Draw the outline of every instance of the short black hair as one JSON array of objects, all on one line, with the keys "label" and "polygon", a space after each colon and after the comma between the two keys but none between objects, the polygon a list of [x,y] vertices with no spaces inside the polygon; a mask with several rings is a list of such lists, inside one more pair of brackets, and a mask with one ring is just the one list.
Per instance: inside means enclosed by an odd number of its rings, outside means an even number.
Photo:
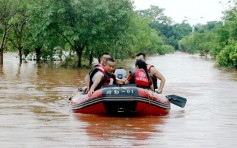
[{"label": "short black hair", "polygon": [[99,60],[100,63],[101,61],[101,57],[102,59],[103,55],[111,55],[107,52],[103,52],[105,53],[102,53],[98,60]]},{"label": "short black hair", "polygon": [[106,63],[110,61],[110,62],[114,62],[116,61],[112,58],[107,58],[105,63]]},{"label": "short black hair", "polygon": [[145,53],[139,53],[135,56],[138,57],[136,56],[141,56],[142,55],[145,59]]},{"label": "short black hair", "polygon": [[111,55],[107,52],[103,52],[105,53],[102,53],[101,57],[103,57],[103,55]]}]

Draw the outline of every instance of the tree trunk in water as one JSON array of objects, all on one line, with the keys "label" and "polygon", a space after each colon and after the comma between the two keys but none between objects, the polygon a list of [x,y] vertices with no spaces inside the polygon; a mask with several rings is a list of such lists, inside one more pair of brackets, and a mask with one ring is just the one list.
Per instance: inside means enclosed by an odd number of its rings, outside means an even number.
[{"label": "tree trunk in water", "polygon": [[35,48],[36,55],[36,59],[38,63],[40,60],[40,54],[41,48],[37,47],[39,48]]},{"label": "tree trunk in water", "polygon": [[20,65],[22,62],[22,48],[24,47],[20,47],[19,49],[19,53]]},{"label": "tree trunk in water", "polygon": [[81,58],[82,54],[79,54],[78,57],[78,67],[81,67]]},{"label": "tree trunk in water", "polygon": [[0,49],[0,65],[3,65],[3,49]]},{"label": "tree trunk in water", "polygon": [[92,65],[93,59],[93,50],[91,50],[90,56],[90,60],[89,58],[90,62],[89,61],[90,65]]},{"label": "tree trunk in water", "polygon": [[82,64],[81,63],[82,54],[84,47],[81,47],[79,46],[75,48],[76,52],[77,52],[78,60],[78,67],[81,67]]},{"label": "tree trunk in water", "polygon": [[77,52],[78,58],[78,67],[81,67],[82,66],[81,61],[84,48],[86,44],[86,43],[83,45],[79,46],[75,46],[75,51]]},{"label": "tree trunk in water", "polygon": [[3,65],[3,55],[4,49],[6,42],[7,33],[5,32],[7,32],[6,29],[3,35],[2,41],[0,45],[0,65]]},{"label": "tree trunk in water", "polygon": [[75,48],[78,58],[78,67],[81,67],[81,62],[82,52],[83,48],[81,47],[77,47]]},{"label": "tree trunk in water", "polygon": [[3,66],[4,65],[0,64],[0,74],[3,74]]}]

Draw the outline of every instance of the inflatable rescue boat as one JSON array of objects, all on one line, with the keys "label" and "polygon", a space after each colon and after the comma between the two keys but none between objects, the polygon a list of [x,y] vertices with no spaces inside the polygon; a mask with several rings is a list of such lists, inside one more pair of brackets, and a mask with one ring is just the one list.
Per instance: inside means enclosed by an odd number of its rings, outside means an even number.
[{"label": "inflatable rescue boat", "polygon": [[[104,86],[100,89],[96,90],[90,97],[85,93],[85,89],[79,88],[75,96],[69,98],[71,106],[72,111],[75,113],[94,114],[117,115],[121,115],[125,116],[130,115],[165,115],[169,113],[170,107],[170,102],[180,107],[184,107],[186,103],[187,99],[176,95],[169,95],[165,96],[148,89],[137,87],[137,84],[126,84],[124,85],[108,85]],[[126,71],[123,69],[116,69],[115,73],[117,78],[121,79],[126,77]]]},{"label": "inflatable rescue boat", "polygon": [[169,113],[170,107],[170,102],[168,98],[162,95],[150,90],[137,87],[133,83],[128,85],[124,85],[120,86],[115,85],[111,86],[111,85],[103,87],[93,93],[90,97],[85,93],[83,89],[79,89],[75,96],[71,97],[70,100],[72,111],[75,113],[96,114],[117,115],[165,115]]}]

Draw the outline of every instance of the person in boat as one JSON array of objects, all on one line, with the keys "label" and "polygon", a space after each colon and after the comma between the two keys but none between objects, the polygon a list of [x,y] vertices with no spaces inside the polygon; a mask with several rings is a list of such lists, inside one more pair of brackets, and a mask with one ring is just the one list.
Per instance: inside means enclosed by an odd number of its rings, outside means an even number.
[{"label": "person in boat", "polygon": [[[106,52],[102,54],[100,60],[100,62],[98,64],[94,65],[90,72],[88,73],[90,74],[87,74],[84,80],[85,80],[85,85],[86,83],[87,88],[89,88],[90,80],[90,76],[94,69],[96,69],[98,67],[102,67],[102,69],[105,65],[105,63],[106,59],[110,58],[110,57],[109,53]],[[88,92],[88,89],[87,90]]]},{"label": "person in boat", "polygon": [[136,68],[136,71],[130,71],[130,75],[128,77],[125,81],[125,84],[129,84],[127,83],[133,84],[137,84],[138,87],[147,88],[153,90],[154,90],[153,84],[151,76],[148,71],[147,68],[146,63],[142,60],[137,60],[135,64]]},{"label": "person in boat", "polygon": [[[151,75],[153,82],[155,91],[158,93],[162,93],[165,83],[166,79],[165,81],[165,78],[153,65],[147,64],[147,69],[148,71]],[[136,60],[141,60],[146,61],[146,57],[144,53],[138,53],[136,56]],[[160,85],[158,89],[157,83],[157,79],[161,80],[160,81]]]},{"label": "person in boat", "polygon": [[107,85],[122,84],[121,80],[115,78],[117,77],[114,75],[115,67],[115,63],[114,59],[110,58],[107,58],[105,62],[105,66],[103,67],[94,67],[96,68],[92,69],[92,73],[90,73],[90,82],[88,96],[92,95],[94,92],[95,91],[99,89],[103,86]]}]

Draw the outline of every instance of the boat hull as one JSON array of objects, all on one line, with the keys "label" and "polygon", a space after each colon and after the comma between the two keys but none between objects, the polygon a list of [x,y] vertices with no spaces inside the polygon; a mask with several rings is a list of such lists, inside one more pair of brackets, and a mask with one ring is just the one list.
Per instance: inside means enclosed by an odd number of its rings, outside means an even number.
[{"label": "boat hull", "polygon": [[140,88],[133,86],[112,86],[110,87],[105,87],[94,92],[90,97],[82,92],[77,92],[77,94],[71,98],[71,108],[74,113],[95,114],[118,115],[165,115],[169,113],[170,107],[170,103],[168,99],[164,96],[147,89]]}]

